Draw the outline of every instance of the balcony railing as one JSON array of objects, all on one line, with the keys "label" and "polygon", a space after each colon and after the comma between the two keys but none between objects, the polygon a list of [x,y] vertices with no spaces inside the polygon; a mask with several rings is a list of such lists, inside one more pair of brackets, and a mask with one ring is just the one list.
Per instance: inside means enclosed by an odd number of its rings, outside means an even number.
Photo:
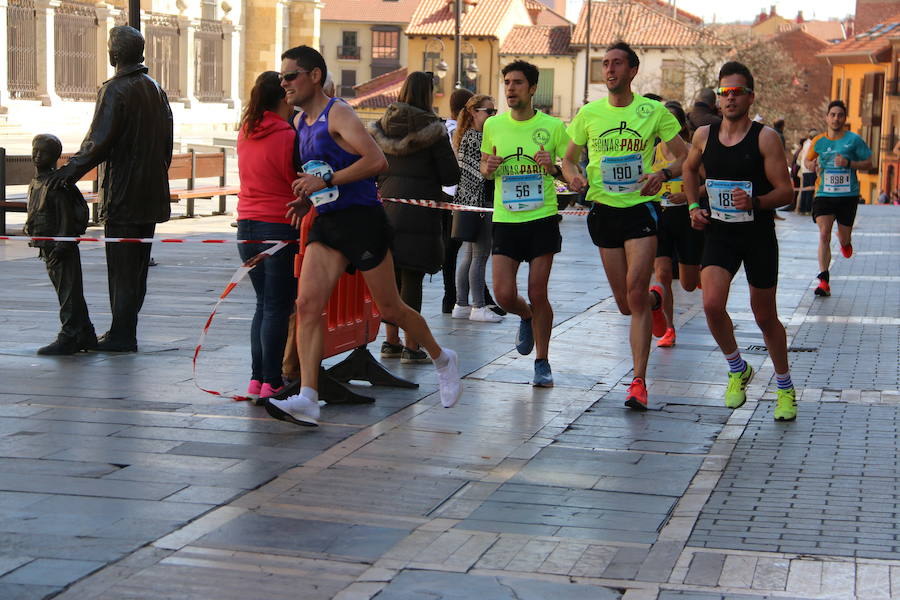
[{"label": "balcony railing", "polygon": [[176,17],[171,15],[153,14],[149,18],[146,24],[145,35],[145,62],[149,69],[150,76],[157,80],[167,94],[170,100],[176,100],[181,97],[180,82],[179,54],[180,44],[180,33]]},{"label": "balcony railing", "polygon": [[195,56],[196,74],[195,92],[197,99],[203,102],[219,102],[225,100],[223,52],[224,36],[221,22],[211,20],[201,19],[200,26],[195,32]]},{"label": "balcony railing", "polygon": [[347,60],[360,60],[360,47],[358,46],[339,45],[337,48],[338,59]]}]

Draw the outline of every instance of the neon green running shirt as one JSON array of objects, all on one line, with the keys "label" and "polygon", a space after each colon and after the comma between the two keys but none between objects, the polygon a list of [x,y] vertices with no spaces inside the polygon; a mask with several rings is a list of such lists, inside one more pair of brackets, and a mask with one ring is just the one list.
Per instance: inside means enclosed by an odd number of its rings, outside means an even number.
[{"label": "neon green running shirt", "polygon": [[484,123],[481,151],[490,155],[495,147],[498,155],[505,158],[494,175],[495,188],[493,222],[508,223],[528,222],[557,214],[558,208],[554,178],[544,173],[544,169],[535,162],[534,157],[542,144],[554,162],[565,154],[569,140],[564,123],[558,119],[536,110],[535,116],[526,121],[515,121],[509,111],[489,118]]},{"label": "neon green running shirt", "polygon": [[615,207],[624,208],[659,199],[653,196],[641,196],[639,178],[645,173],[651,173],[654,156],[654,143],[657,137],[666,143],[679,134],[680,126],[674,116],[659,102],[635,95],[631,104],[625,107],[616,107],[609,104],[608,98],[591,102],[581,108],[567,130],[573,142],[581,146],[587,144],[589,161],[587,171],[589,188],[587,200]]}]

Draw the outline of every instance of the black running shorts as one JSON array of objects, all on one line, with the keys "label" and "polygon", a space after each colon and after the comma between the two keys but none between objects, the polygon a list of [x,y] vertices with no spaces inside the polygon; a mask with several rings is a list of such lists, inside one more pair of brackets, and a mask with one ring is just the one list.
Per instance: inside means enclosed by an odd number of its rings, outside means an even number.
[{"label": "black running shorts", "polygon": [[559,226],[559,219],[557,215],[547,217],[531,221],[516,223],[493,222],[493,230],[492,253],[509,257],[519,262],[530,262],[535,258],[545,255],[559,253],[561,249],[561,236]]},{"label": "black running shorts", "polygon": [[601,248],[623,248],[626,240],[655,236],[658,232],[658,223],[659,207],[657,202],[650,201],[626,208],[613,207],[596,202],[587,217],[587,224],[589,233],[594,244]]},{"label": "black running shorts", "polygon": [[743,262],[748,283],[755,288],[768,289],[776,286],[778,277],[778,245],[774,229],[751,227],[733,231],[706,233],[702,257],[702,267],[717,266],[724,268],[734,276]]},{"label": "black running shorts", "polygon": [[317,216],[309,232],[307,244],[317,242],[340,252],[349,262],[347,272],[353,274],[356,270],[365,271],[370,270],[381,264],[391,247],[393,240],[393,230],[389,223],[383,206],[353,206],[348,208],[325,213]]},{"label": "black running shorts", "polygon": [[814,222],[818,216],[833,215],[838,223],[845,226],[850,227],[854,225],[859,199],[857,196],[832,197],[825,196],[818,196],[814,198],[812,208],[812,217]]},{"label": "black running shorts", "polygon": [[662,207],[659,222],[657,257],[677,258],[679,263],[687,265],[699,265],[701,261],[704,242],[704,236],[703,232],[692,227],[689,212],[686,205]]}]

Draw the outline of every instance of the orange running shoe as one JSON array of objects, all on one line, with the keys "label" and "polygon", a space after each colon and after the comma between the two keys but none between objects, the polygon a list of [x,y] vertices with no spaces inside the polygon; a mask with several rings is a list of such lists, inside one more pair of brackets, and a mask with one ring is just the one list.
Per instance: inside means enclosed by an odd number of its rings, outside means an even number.
[{"label": "orange running shoe", "polygon": [[829,283],[821,279],[820,278],[818,287],[813,291],[816,296],[826,297],[831,295]]},{"label": "orange running shoe", "polygon": [[652,310],[652,335],[655,337],[662,337],[666,332],[667,328],[666,321],[662,306],[663,302],[663,288],[659,285],[655,285],[650,288],[651,293],[655,292],[658,296],[659,302],[658,307]]},{"label": "orange running shoe", "polygon": [[637,377],[635,377],[629,387],[626,400],[624,405],[635,410],[646,411],[648,402],[647,395],[647,391],[644,379]]},{"label": "orange running shoe", "polygon": [[676,334],[674,328],[668,328],[665,333],[665,334],[657,343],[657,347],[671,347],[675,345],[676,339]]},{"label": "orange running shoe", "polygon": [[840,247],[842,255],[846,258],[851,258],[853,251],[852,243],[845,246],[843,245]]}]

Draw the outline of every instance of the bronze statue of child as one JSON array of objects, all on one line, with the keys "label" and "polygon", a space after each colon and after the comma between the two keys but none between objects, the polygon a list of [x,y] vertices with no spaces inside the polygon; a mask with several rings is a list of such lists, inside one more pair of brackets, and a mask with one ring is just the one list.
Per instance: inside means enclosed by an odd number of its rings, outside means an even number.
[{"label": "bronze statue of child", "polygon": [[[33,140],[32,159],[37,172],[29,186],[25,234],[36,237],[44,236],[75,237],[84,235],[88,220],[88,206],[81,192],[71,183],[51,190],[46,179],[54,172],[62,150],[62,144],[58,138],[49,134],[39,134]],[[39,255],[45,262],[48,273],[59,298],[61,328],[55,341],[37,351],[41,355],[69,355],[96,348],[97,340],[84,297],[80,254],[77,242],[33,241],[29,245],[39,248]]]}]

